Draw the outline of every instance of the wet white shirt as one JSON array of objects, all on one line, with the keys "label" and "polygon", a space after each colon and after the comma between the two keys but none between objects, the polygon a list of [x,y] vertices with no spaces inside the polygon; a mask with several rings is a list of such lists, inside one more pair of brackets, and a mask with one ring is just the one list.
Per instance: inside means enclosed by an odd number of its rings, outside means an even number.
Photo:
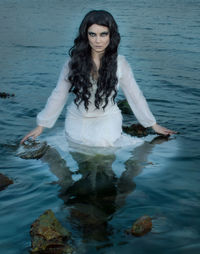
[{"label": "wet white shirt", "polygon": [[[122,116],[117,104],[113,103],[111,94],[108,104],[104,111],[102,108],[98,109],[94,106],[94,101],[96,89],[96,85],[94,81],[91,91],[90,103],[87,111],[82,102],[78,108],[74,102],[73,102],[68,106],[66,115],[65,126],[65,130],[67,137],[78,143],[93,146],[115,146],[116,141],[119,140],[122,134]],[[149,127],[157,123],[149,108],[145,98],[142,93],[137,84],[130,66],[124,56],[119,55],[117,61],[117,76],[118,80],[117,89],[121,88],[137,120],[145,127]],[[69,69],[68,64],[69,60],[67,60],[62,69],[56,86],[49,97],[45,107],[37,116],[37,123],[38,125],[50,128],[54,125],[62,110],[67,100],[71,85],[67,78],[68,77]],[[132,138],[135,142],[137,138]]]}]

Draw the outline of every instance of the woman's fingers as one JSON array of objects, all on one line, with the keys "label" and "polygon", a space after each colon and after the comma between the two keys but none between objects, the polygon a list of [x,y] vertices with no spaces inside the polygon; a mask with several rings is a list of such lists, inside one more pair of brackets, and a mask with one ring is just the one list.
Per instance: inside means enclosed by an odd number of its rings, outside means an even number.
[{"label": "woman's fingers", "polygon": [[176,134],[177,132],[169,129],[165,129],[165,132],[169,134]]},{"label": "woman's fingers", "polygon": [[152,127],[156,133],[164,135],[167,135],[176,134],[177,132],[166,128],[161,126],[157,124],[156,124],[153,126]]},{"label": "woman's fingers", "polygon": [[35,135],[34,135],[31,133],[27,134],[20,142],[20,144],[23,144],[28,138],[33,137],[34,140],[36,138]]}]

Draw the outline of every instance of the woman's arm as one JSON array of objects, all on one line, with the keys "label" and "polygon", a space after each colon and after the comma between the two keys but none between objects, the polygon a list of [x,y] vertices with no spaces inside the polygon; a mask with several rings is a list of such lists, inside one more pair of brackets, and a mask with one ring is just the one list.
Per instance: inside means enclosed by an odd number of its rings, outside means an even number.
[{"label": "woman's arm", "polygon": [[119,63],[119,81],[120,85],[131,108],[138,121],[146,128],[147,127],[152,127],[155,132],[159,134],[165,135],[169,135],[175,133],[177,133],[173,131],[165,128],[157,124],[155,118],[150,110],[146,100],[142,92],[137,84],[130,66],[126,60],[124,56],[120,56]]},{"label": "woman's arm", "polygon": [[67,60],[62,69],[56,86],[48,99],[44,109],[37,115],[37,127],[31,131],[22,139],[20,143],[22,143],[30,137],[34,139],[41,134],[44,128],[45,127],[49,128],[53,127],[63,108],[66,102],[71,85],[67,78],[68,77],[69,69],[68,65],[69,61],[70,60]]}]

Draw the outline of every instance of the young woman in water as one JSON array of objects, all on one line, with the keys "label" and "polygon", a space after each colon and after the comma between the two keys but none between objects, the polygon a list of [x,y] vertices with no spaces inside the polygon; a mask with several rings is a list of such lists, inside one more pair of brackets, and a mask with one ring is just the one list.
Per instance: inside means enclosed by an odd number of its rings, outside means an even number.
[{"label": "young woman in water", "polygon": [[[65,123],[65,132],[68,139],[76,143],[92,146],[104,147],[115,146],[124,134],[122,132],[122,115],[115,101],[118,89],[121,87],[130,106],[138,121],[145,127],[152,127],[156,133],[164,135],[170,135],[176,133],[173,131],[158,125],[148,106],[146,101],[135,80],[131,69],[127,61],[124,56],[118,54],[118,47],[120,40],[120,36],[116,22],[109,12],[101,10],[95,10],[89,12],[84,18],[79,28],[79,33],[77,37],[74,41],[74,45],[69,52],[70,57],[66,62],[62,70],[56,87],[50,96],[45,107],[37,116],[37,127],[26,135],[22,140],[21,143],[31,137],[34,139],[40,135],[45,127],[50,128],[54,125],[66,102],[69,92],[74,93],[75,97],[72,103],[68,106]],[[138,142],[138,138],[129,137],[133,143]]]}]

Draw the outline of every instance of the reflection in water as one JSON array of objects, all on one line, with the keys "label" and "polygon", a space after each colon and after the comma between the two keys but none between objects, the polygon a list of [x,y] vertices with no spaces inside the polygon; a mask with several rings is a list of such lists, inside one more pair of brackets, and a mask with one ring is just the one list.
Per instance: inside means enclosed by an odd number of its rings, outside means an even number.
[{"label": "reflection in water", "polygon": [[[108,224],[108,222],[116,211],[124,205],[127,195],[135,189],[136,185],[132,179],[139,174],[146,161],[147,163],[147,157],[156,143],[160,143],[168,139],[155,139],[150,143],[145,142],[144,144],[134,149],[131,153],[131,155],[125,163],[125,169],[119,178],[115,173],[112,166],[114,161],[116,160],[116,154],[86,154],[76,151],[72,151],[70,152],[73,158],[78,164],[78,169],[76,172],[72,172],[68,166],[67,163],[54,148],[49,149],[42,160],[46,161],[49,165],[51,170],[58,178],[58,182],[61,188],[60,189],[59,197],[63,200],[66,206],[69,210],[69,219],[73,226],[82,232],[83,241],[91,239],[98,241],[105,241],[112,234],[112,230]],[[81,178],[75,182],[73,179],[73,174],[80,174]]]}]

